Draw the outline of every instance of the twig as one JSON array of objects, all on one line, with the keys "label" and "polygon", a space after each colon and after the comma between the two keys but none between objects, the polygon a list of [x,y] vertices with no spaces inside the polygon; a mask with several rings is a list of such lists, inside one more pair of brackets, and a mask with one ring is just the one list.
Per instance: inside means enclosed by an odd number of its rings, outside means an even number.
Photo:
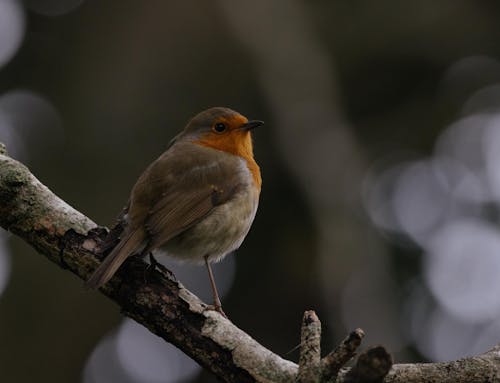
[{"label": "twig", "polygon": [[297,381],[299,383],[315,383],[319,382],[320,376],[320,369],[321,351],[320,347],[321,335],[321,322],[314,311],[306,311],[303,317],[301,333],[301,345]]},{"label": "twig", "polygon": [[341,368],[356,355],[356,351],[365,335],[362,329],[358,328],[350,333],[333,351],[322,359],[321,364],[321,370],[324,381],[334,381]]}]

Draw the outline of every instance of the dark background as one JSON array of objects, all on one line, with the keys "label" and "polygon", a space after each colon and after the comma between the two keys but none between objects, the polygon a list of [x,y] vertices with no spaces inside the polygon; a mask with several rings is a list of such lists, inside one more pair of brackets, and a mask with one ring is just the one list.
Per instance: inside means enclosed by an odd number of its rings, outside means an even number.
[{"label": "dark background", "polygon": [[[500,311],[498,212],[500,177],[496,167],[500,145],[497,111],[500,104],[500,4],[495,1],[298,1],[110,1],[52,0],[20,2],[5,0],[0,4],[0,136],[11,156],[24,162],[48,188],[99,224],[110,225],[125,202],[135,179],[195,113],[212,106],[228,106],[253,119],[266,120],[266,125],[254,133],[255,154],[264,175],[261,202],[253,228],[239,251],[220,265],[216,277],[224,288],[223,308],[234,323],[274,352],[296,361],[301,318],[305,309],[316,309],[323,323],[323,352],[328,352],[348,331],[361,326],[367,333],[366,344],[384,343],[399,361],[447,360],[485,351],[500,340],[497,316]],[[4,233],[0,238],[0,379],[5,382],[214,382],[213,378],[172,348],[124,318],[116,306],[97,293],[84,291],[82,281],[55,267],[21,241]],[[208,301],[210,296],[204,269],[174,265],[176,276]]]}]

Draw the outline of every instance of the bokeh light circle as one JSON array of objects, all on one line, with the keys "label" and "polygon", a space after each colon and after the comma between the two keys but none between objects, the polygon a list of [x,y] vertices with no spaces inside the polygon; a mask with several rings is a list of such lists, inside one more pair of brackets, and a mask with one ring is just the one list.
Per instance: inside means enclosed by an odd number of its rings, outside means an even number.
[{"label": "bokeh light circle", "polygon": [[472,219],[462,219],[446,225],[435,232],[431,241],[425,259],[424,276],[431,291],[436,298],[449,312],[465,321],[473,323],[482,322],[493,319],[500,314],[500,250],[500,237],[498,229],[483,221]]},{"label": "bokeh light circle", "polygon": [[151,333],[145,328],[134,321],[126,319],[122,324],[117,334],[116,344],[118,359],[123,367],[131,377],[134,377],[136,381],[144,383],[174,383],[190,379],[200,372],[201,368],[199,365],[181,351],[157,336]]},{"label": "bokeh light circle", "polygon": [[62,120],[58,111],[47,98],[39,94],[29,90],[19,89],[14,89],[0,96],[0,138],[6,144],[9,154],[15,158],[26,162],[30,158],[39,158],[46,155],[48,151],[59,148],[64,139],[64,132],[62,126]]},{"label": "bokeh light circle", "polygon": [[483,151],[486,164],[486,172],[488,181],[488,185],[491,189],[493,197],[497,203],[500,203],[500,114],[495,114],[490,120],[484,135],[482,136],[484,149]]},{"label": "bokeh light circle", "polygon": [[10,0],[2,0],[0,3],[0,68],[7,63],[17,51],[23,39],[25,28],[25,20],[20,1]]},{"label": "bokeh light circle", "polygon": [[418,243],[425,243],[429,233],[443,217],[447,208],[448,202],[448,198],[442,184],[440,184],[436,178],[432,161],[421,160],[409,165],[396,182],[394,194],[392,202],[395,215],[402,230]]}]

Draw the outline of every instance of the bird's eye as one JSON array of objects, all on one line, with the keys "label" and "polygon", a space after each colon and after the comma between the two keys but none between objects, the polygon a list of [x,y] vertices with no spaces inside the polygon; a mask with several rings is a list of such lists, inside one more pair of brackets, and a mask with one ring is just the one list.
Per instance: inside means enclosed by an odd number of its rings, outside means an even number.
[{"label": "bird's eye", "polygon": [[226,125],[223,123],[219,123],[221,122],[214,124],[213,130],[218,133],[221,133],[225,131],[226,129]]}]

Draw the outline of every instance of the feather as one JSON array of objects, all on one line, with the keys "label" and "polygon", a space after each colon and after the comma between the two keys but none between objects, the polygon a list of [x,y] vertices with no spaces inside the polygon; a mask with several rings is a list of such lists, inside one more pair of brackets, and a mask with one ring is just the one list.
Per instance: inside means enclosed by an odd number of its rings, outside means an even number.
[{"label": "feather", "polygon": [[114,274],[126,259],[130,255],[139,250],[142,245],[145,236],[143,229],[138,229],[129,233],[123,238],[121,240],[112,251],[99,266],[85,284],[85,287],[93,289],[97,289],[104,285]]}]

